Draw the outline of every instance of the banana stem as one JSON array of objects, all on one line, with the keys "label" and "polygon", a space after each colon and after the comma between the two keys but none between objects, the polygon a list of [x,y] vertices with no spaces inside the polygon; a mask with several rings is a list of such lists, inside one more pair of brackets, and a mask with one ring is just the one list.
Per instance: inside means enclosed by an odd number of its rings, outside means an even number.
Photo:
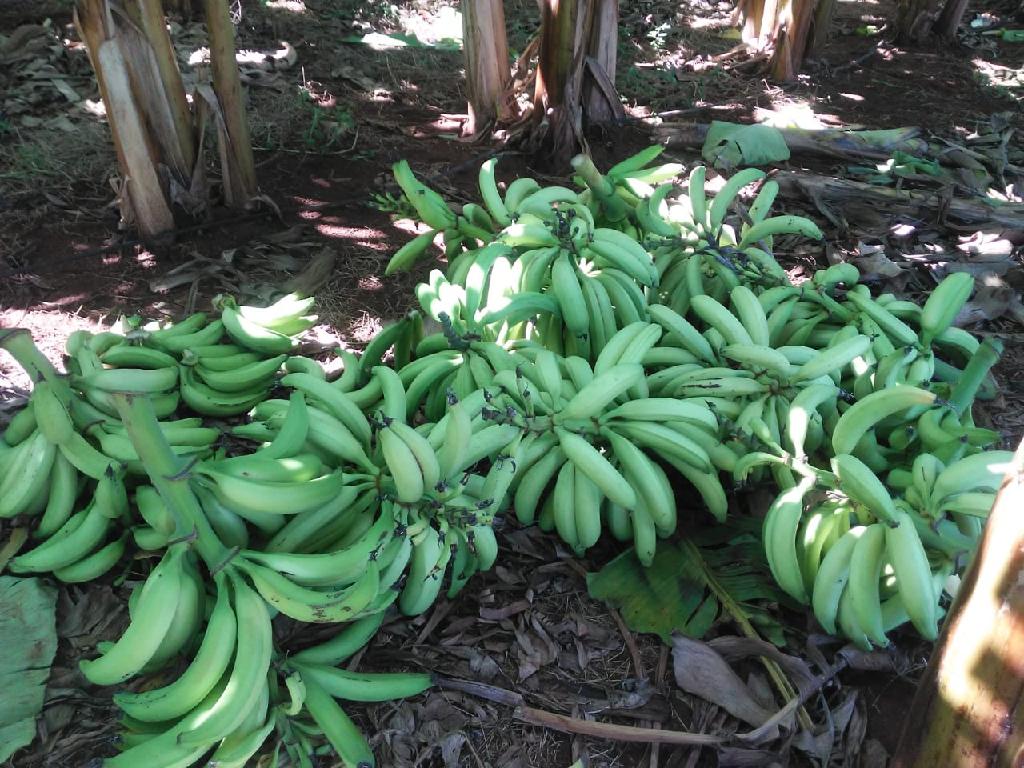
[{"label": "banana stem", "polygon": [[[749,638],[762,640],[740,605],[734,601],[728,591],[721,586],[713,573],[707,566],[698,548],[688,539],[683,539],[680,544],[687,550],[691,562],[698,565],[701,570],[704,580],[710,590],[721,603],[726,612],[734,619],[743,634]],[[762,656],[760,659],[768,674],[784,701],[789,701],[796,697],[797,693],[783,671],[774,660]],[[805,708],[801,706],[797,712],[799,721],[803,727],[811,729],[813,724]]]},{"label": "banana stem", "polygon": [[196,548],[209,569],[215,568],[230,556],[230,551],[220,540],[208,522],[200,504],[190,487],[190,474],[187,470],[187,459],[175,455],[163,434],[149,398],[124,394],[112,394],[112,400],[117,409],[126,431],[148,475],[176,522],[175,538],[195,534]]},{"label": "banana stem", "polygon": [[572,159],[571,164],[574,169],[593,192],[601,203],[609,220],[613,222],[623,220],[628,212],[624,201],[614,194],[614,185],[602,175],[590,157],[586,155],[579,155]]},{"label": "banana stem", "polygon": [[14,359],[25,371],[35,383],[43,379],[52,382],[58,381],[60,377],[53,365],[40,351],[33,341],[31,334],[27,329],[19,328],[0,330],[0,348],[6,349]]},{"label": "banana stem", "polygon": [[603,199],[613,194],[613,186],[600,172],[590,157],[586,155],[578,155],[572,159],[571,164],[574,169],[580,176],[586,185],[597,194],[599,198]]},{"label": "banana stem", "polygon": [[960,417],[970,406],[989,371],[998,360],[1003,351],[1003,343],[997,339],[989,337],[984,339],[981,344],[971,357],[953,388],[949,400],[949,404]]},{"label": "banana stem", "polygon": [[800,296],[818,304],[830,313],[831,318],[846,323],[852,319],[852,313],[830,296],[821,290],[804,290]]},{"label": "banana stem", "polygon": [[458,221],[458,229],[461,233],[480,241],[486,244],[494,239],[494,234],[472,224],[464,217],[460,217]]}]

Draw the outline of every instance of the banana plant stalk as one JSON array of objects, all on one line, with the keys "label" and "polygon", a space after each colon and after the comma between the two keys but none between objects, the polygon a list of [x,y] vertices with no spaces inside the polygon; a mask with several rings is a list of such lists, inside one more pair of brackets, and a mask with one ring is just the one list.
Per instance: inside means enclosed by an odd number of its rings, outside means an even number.
[{"label": "banana plant stalk", "polygon": [[1022,442],[1005,477],[976,554],[967,571],[909,711],[891,768],[975,768],[1018,765],[1024,742],[1024,677],[1020,669],[1021,650],[1024,646],[1024,515],[1024,446]]},{"label": "banana plant stalk", "polygon": [[52,364],[42,353],[34,343],[30,332],[25,328],[0,329],[0,348],[7,350],[18,364],[29,375],[34,383],[44,379],[51,382],[57,382],[61,377]]},{"label": "banana plant stalk", "polygon": [[235,33],[227,0],[206,0],[206,19],[210,40],[210,58],[214,92],[223,122],[218,135],[226,202],[232,208],[245,208],[259,192],[243,92],[235,56]]},{"label": "banana plant stalk", "polygon": [[967,363],[962,374],[954,386],[950,396],[950,404],[958,415],[963,415],[970,406],[983,383],[989,371],[999,359],[1003,351],[1002,342],[994,338],[985,338]]},{"label": "banana plant stalk", "polygon": [[571,162],[572,167],[600,202],[609,221],[615,222],[623,220],[629,214],[625,201],[614,193],[614,186],[607,178],[602,175],[590,157],[584,154],[580,154],[573,158]]},{"label": "banana plant stalk", "polygon": [[175,454],[160,428],[151,400],[147,397],[118,393],[111,396],[127,433],[153,485],[176,520],[175,538],[183,538],[194,535],[196,549],[210,569],[219,569],[228,559],[230,551],[220,540],[210,525],[197,498],[190,487],[190,476],[187,458]]}]

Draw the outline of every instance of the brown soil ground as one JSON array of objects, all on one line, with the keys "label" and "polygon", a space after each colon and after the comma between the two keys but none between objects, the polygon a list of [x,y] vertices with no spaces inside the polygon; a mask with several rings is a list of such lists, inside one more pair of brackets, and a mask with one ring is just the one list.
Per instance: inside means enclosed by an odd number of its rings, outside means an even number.
[{"label": "brown soil ground", "polygon": [[[154,253],[118,232],[109,183],[116,169],[104,126],[45,90],[22,111],[0,113],[0,326],[26,326],[55,359],[71,329],[111,323],[123,313],[172,318],[223,290],[279,284],[325,246],[337,253],[334,271],[317,293],[324,325],[315,334],[323,349],[338,343],[357,348],[382,324],[413,306],[412,288],[430,268],[391,278],[381,277],[389,255],[410,238],[411,228],[371,204],[373,195],[395,190],[388,177],[391,162],[407,157],[419,175],[455,201],[473,199],[477,167],[496,147],[460,138],[464,102],[460,53],[423,47],[377,51],[342,41],[361,28],[394,29],[401,18],[429,19],[435,4],[427,0],[398,5],[307,0],[302,15],[288,9],[303,3],[241,2],[240,47],[273,49],[284,39],[298,52],[298,64],[277,76],[274,87],[250,88],[252,129],[261,188],[277,204],[281,215],[218,212],[215,220],[184,230],[175,244]],[[915,125],[934,135],[960,139],[1002,112],[1019,125],[1019,91],[983,77],[1020,69],[1024,48],[974,35],[960,47],[911,50],[893,47],[879,31],[892,9],[886,2],[840,2],[834,37],[794,85],[778,86],[742,66],[713,66],[697,73],[686,63],[725,51],[736,43],[720,34],[731,10],[726,3],[691,0],[683,3],[624,3],[618,81],[631,116],[675,113],[670,119],[750,121],[759,111],[801,107],[831,126],[881,128]],[[604,606],[589,599],[579,569],[548,539],[529,532],[505,530],[503,566],[475,580],[469,592],[415,622],[393,622],[358,662],[367,669],[420,667],[522,691],[535,706],[572,714],[614,711],[623,723],[654,722],[679,730],[717,730],[725,721],[718,712],[674,691],[664,652],[656,641],[627,632]],[[562,767],[581,757],[589,766],[672,767],[726,764],[708,750],[619,745],[572,737],[517,722],[510,708],[447,692],[410,704],[352,708],[391,766]],[[85,693],[72,668],[79,646],[63,642],[58,667],[61,695],[49,706],[42,747],[16,757],[10,766],[79,766],[113,750],[114,711],[100,693]],[[833,686],[860,691],[853,709],[862,729],[838,765],[881,765],[879,748],[891,752],[926,650],[909,640],[900,653],[902,675],[861,673]],[[997,374],[1004,394],[985,411],[1013,445],[1024,430],[1021,350],[1012,342]],[[57,18],[51,43],[61,50],[42,54],[86,99],[97,99],[82,49],[59,41],[75,35]],[[648,127],[638,120],[621,131],[597,133],[590,146],[600,166],[646,144]],[[633,678],[653,678],[657,693],[639,709],[610,706],[608,691]],[[521,49],[536,22],[533,0],[506,0],[511,47]],[[18,401],[20,381],[8,360],[0,360],[0,411]],[[504,148],[501,175],[546,175],[530,158]],[[168,291],[153,291],[177,269],[194,277]],[[999,320],[981,329],[1020,339],[1020,329]],[[776,754],[778,765],[808,765],[795,751]],[[70,589],[66,605],[102,597]],[[611,550],[597,550],[583,569],[606,562]],[[72,132],[50,123],[67,112],[75,122]],[[843,167],[817,163],[813,170],[843,174]],[[312,637],[291,638],[282,623],[282,640],[306,645]],[[175,27],[187,41],[194,27]]]}]

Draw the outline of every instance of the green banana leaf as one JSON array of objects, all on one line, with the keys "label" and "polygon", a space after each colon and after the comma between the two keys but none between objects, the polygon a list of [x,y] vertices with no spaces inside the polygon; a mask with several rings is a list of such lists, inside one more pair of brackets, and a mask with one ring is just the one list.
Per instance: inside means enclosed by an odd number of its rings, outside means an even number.
[{"label": "green banana leaf", "polygon": [[788,160],[790,156],[790,151],[783,134],[779,129],[772,126],[758,124],[746,125],[717,121],[713,121],[708,129],[702,149],[702,157],[708,163],[719,169],[726,170],[743,166],[758,166],[774,164]]},{"label": "green banana leaf", "polygon": [[783,645],[783,627],[764,607],[764,603],[785,601],[785,597],[770,577],[760,538],[758,521],[746,520],[726,526],[718,526],[685,539],[660,541],[652,565],[644,569],[631,550],[619,555],[598,572],[588,574],[587,583],[591,598],[605,601],[618,609],[630,630],[657,634],[667,645],[674,631],[696,639],[703,637],[717,621],[732,619],[755,629],[761,636],[777,645]]},{"label": "green banana leaf", "polygon": [[35,721],[43,706],[46,683],[57,645],[55,625],[56,590],[37,579],[21,579],[0,576],[0,649],[0,689],[4,692],[0,699],[0,762],[6,761],[18,750],[32,742],[36,732]]}]

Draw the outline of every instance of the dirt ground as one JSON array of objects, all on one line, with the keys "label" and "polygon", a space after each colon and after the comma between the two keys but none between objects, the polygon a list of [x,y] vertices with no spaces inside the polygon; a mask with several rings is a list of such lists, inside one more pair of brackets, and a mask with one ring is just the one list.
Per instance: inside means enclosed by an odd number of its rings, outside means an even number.
[{"label": "dirt ground", "polygon": [[[268,75],[247,90],[260,185],[280,213],[217,213],[213,221],[187,225],[174,245],[153,253],[119,232],[111,182],[117,170],[104,123],[89,112],[97,97],[85,54],[66,18],[54,19],[31,57],[0,71],[0,326],[26,326],[55,360],[70,330],[113,323],[122,313],[174,318],[225,289],[257,296],[301,270],[325,248],[336,254],[335,268],[317,294],[323,323],[315,332],[317,346],[359,348],[382,324],[413,306],[412,288],[430,269],[384,279],[387,258],[414,232],[410,223],[391,216],[381,196],[394,191],[388,172],[393,161],[408,157],[416,173],[457,202],[472,199],[479,161],[501,151],[500,177],[546,174],[516,150],[460,137],[465,108],[460,53],[439,45],[375,50],[347,39],[368,32],[414,31],[423,42],[444,41],[453,17],[429,0],[390,5],[379,0],[246,0],[240,4],[239,47],[275,51],[284,40],[298,53],[294,67]],[[600,166],[646,144],[651,119],[751,121],[771,112],[834,127],[883,128],[918,125],[927,134],[959,141],[1002,115],[1019,127],[1023,47],[972,33],[951,49],[908,50],[890,44],[884,26],[891,9],[887,2],[840,2],[834,37],[795,84],[779,87],[743,65],[709,60],[737,43],[727,35],[730,3],[694,0],[677,3],[623,3],[617,81],[631,120],[620,132],[597,131],[590,146]],[[368,669],[423,668],[519,691],[534,705],[555,712],[693,731],[717,731],[730,721],[720,711],[673,688],[667,650],[653,638],[631,634],[605,606],[589,599],[581,573],[605,563],[613,552],[599,549],[580,565],[549,538],[508,526],[502,533],[502,566],[475,581],[472,590],[415,622],[393,622],[356,663]],[[562,767],[580,758],[589,766],[809,765],[806,756],[790,746],[769,755],[728,755],[701,748],[632,746],[572,737],[515,720],[512,709],[461,693],[443,692],[409,703],[352,709],[389,766]],[[928,650],[908,639],[897,651],[897,671],[845,673],[828,687],[828,701],[844,703],[833,765],[881,766],[898,739],[898,725]],[[80,766],[114,750],[115,713],[106,699],[85,690],[72,662],[87,643],[65,635],[43,731],[43,745],[10,761],[10,766]],[[1021,327],[1001,318],[975,328],[1010,340],[997,373],[1003,394],[983,412],[1015,446],[1024,430]],[[121,585],[93,590],[68,590],[60,607],[79,616],[120,606]],[[522,50],[537,21],[534,0],[505,0],[511,49]],[[19,402],[21,381],[8,360],[0,360],[0,411]],[[177,18],[171,30],[185,57],[203,43],[199,23]],[[78,639],[111,636],[125,617],[119,607],[103,625],[78,626]],[[641,677],[654,686],[641,705],[621,703],[621,692]],[[855,247],[858,235],[824,227],[834,249]],[[284,644],[308,645],[284,622],[277,628]],[[1008,8],[988,3],[971,11],[1003,17]],[[930,285],[920,274],[903,291],[915,295]],[[816,161],[810,169],[843,175],[845,168]],[[781,206],[814,216],[806,203],[784,199]],[[669,153],[690,166],[699,156]],[[808,257],[826,263],[821,249]]]}]

